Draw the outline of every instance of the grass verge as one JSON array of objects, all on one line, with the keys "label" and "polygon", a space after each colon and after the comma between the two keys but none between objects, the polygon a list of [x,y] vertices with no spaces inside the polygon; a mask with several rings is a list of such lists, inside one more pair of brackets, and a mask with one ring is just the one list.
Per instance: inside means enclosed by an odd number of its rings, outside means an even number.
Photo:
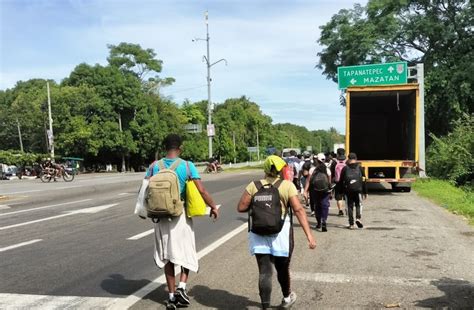
[{"label": "grass verge", "polygon": [[413,188],[419,195],[427,198],[456,214],[462,215],[466,217],[471,225],[474,225],[474,192],[471,190],[463,190],[452,185],[447,181],[435,179],[419,179],[413,183]]}]

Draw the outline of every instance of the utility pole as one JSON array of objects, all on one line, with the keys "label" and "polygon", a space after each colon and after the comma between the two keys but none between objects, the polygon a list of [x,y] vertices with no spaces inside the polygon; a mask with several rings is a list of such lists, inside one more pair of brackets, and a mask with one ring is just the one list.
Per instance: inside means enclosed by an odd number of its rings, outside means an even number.
[{"label": "utility pole", "polygon": [[[126,169],[125,160],[125,156],[123,152],[122,153],[122,165],[121,172],[124,173]],[[121,133],[123,132],[122,127],[121,111],[120,113],[119,111],[118,117],[119,125],[119,129]]]},{"label": "utility pole", "polygon": [[227,65],[227,61],[225,59],[221,59],[211,64],[210,57],[210,41],[209,30],[208,15],[208,11],[205,12],[206,32],[206,39],[195,38],[191,41],[206,41],[207,45],[207,56],[203,56],[203,60],[206,62],[207,68],[207,78],[208,100],[208,126],[209,148],[209,157],[212,157],[213,153],[212,145],[213,143],[213,136],[215,135],[215,131],[211,129],[213,124],[212,123],[212,114],[213,106],[211,100],[211,72],[210,70],[212,66],[222,61]]},{"label": "utility pole", "polygon": [[17,126],[19,138],[19,141],[22,154],[24,151],[23,147],[22,138],[20,124],[18,118],[16,119],[17,123]]},{"label": "utility pole", "polygon": [[53,128],[52,123],[53,123],[51,111],[51,104],[50,93],[49,82],[47,82],[47,87],[48,105],[48,109],[49,125],[48,140],[50,145],[51,159],[54,163],[54,158],[55,154],[54,153],[54,139]]},{"label": "utility pole", "polygon": [[260,161],[259,145],[259,134],[258,127],[256,128],[257,140],[257,160]]},{"label": "utility pole", "polygon": [[234,160],[234,164],[236,164],[236,153],[235,138],[235,132],[233,132],[233,148]]}]

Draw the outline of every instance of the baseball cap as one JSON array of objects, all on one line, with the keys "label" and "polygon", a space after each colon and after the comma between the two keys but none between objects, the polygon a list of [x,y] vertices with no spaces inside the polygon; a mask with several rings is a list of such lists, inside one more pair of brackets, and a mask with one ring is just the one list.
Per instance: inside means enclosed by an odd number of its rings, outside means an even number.
[{"label": "baseball cap", "polygon": [[326,158],[324,154],[325,153],[319,153],[315,156],[318,161],[323,162],[324,162]]},{"label": "baseball cap", "polygon": [[283,159],[278,156],[274,155],[269,155],[264,162],[263,167],[265,173],[270,173],[271,171],[271,167],[273,166],[276,168],[277,172],[281,171],[282,169],[286,164],[286,163]]}]

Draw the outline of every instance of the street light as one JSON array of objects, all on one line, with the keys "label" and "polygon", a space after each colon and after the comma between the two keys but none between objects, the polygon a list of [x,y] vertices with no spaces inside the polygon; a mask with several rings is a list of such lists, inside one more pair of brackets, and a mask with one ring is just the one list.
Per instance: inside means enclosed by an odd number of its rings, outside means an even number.
[{"label": "street light", "polygon": [[201,41],[206,41],[207,45],[207,56],[203,56],[203,61],[205,61],[207,68],[207,77],[208,99],[208,127],[209,147],[209,157],[213,157],[212,142],[212,138],[214,135],[214,131],[210,131],[209,128],[212,128],[212,111],[213,109],[211,101],[211,79],[210,68],[216,64],[220,62],[224,61],[227,66],[227,60],[221,59],[213,63],[210,62],[210,48],[209,44],[210,40],[209,34],[208,11],[205,12],[206,30],[206,39],[198,38],[193,39],[192,42]]}]

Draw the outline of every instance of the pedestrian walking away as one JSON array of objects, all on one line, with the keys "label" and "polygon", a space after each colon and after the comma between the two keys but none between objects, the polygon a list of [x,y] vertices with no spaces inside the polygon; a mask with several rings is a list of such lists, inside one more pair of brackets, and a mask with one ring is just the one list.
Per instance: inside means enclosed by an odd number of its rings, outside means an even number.
[{"label": "pedestrian walking away", "polygon": [[344,216],[343,210],[344,196],[344,189],[342,185],[342,183],[339,183],[340,177],[342,170],[346,165],[346,161],[345,150],[342,148],[338,148],[337,150],[335,171],[334,176],[334,180],[336,184],[336,186],[334,192],[334,196],[335,198],[339,216]]},{"label": "pedestrian walking away", "polygon": [[[186,288],[189,271],[197,272],[199,268],[195,242],[195,237],[192,219],[186,215],[186,201],[185,203],[186,182],[189,178],[193,181],[204,200],[211,209],[210,216],[216,219],[219,217],[219,212],[212,198],[203,185],[195,165],[191,162],[183,160],[179,157],[182,151],[182,140],[180,136],[175,134],[170,134],[164,140],[163,145],[166,151],[166,157],[161,160],[154,162],[149,168],[146,174],[146,178],[150,178],[162,172],[172,170],[177,178],[179,185],[179,196],[184,204],[184,212],[176,216],[160,216],[153,221],[156,222],[154,227],[155,233],[155,248],[154,259],[157,266],[164,270],[169,294],[169,298],[166,304],[166,309],[175,309],[182,306],[188,306],[190,303]],[[181,266],[181,272],[178,286],[176,289],[175,264]]]},{"label": "pedestrian walking away", "polygon": [[262,309],[270,308],[272,285],[272,277],[273,267],[277,272],[277,277],[283,297],[279,308],[288,309],[296,302],[296,293],[291,290],[290,275],[290,265],[294,244],[293,235],[292,214],[295,214],[306,236],[309,248],[313,250],[316,246],[316,242],[311,232],[304,209],[301,205],[298,196],[298,191],[293,183],[282,178],[281,171],[286,164],[283,159],[272,154],[265,160],[264,165],[265,178],[249,184],[242,195],[237,207],[238,212],[249,212],[249,230],[248,237],[250,254],[255,255],[259,271],[259,281],[258,286]]},{"label": "pedestrian walking away", "polygon": [[[304,155],[304,159],[301,170],[301,178],[302,190],[303,196],[305,200],[305,208],[310,208],[310,206],[309,197],[305,197],[304,194],[304,190],[306,186],[306,182],[308,182],[310,176],[309,172],[311,168],[313,165],[311,158],[311,154],[310,153],[306,151]],[[314,215],[314,211],[311,207],[312,216]]]},{"label": "pedestrian walking away", "polygon": [[314,209],[317,222],[316,229],[321,228],[321,232],[327,232],[327,221],[330,204],[329,200],[330,200],[332,188],[331,183],[331,173],[330,168],[328,168],[325,162],[326,158],[324,154],[320,153],[316,157],[316,166],[310,172],[310,181],[306,184],[304,193],[305,197],[310,197],[310,202]]},{"label": "pedestrian walking away", "polygon": [[355,223],[359,229],[364,227],[361,221],[362,216],[361,211],[361,197],[366,200],[367,196],[367,186],[366,186],[364,170],[357,161],[357,157],[355,153],[350,153],[348,156],[348,160],[346,166],[342,170],[338,184],[343,188],[346,201],[349,224],[348,229],[354,229],[354,220],[353,209],[356,208],[356,218]]}]

